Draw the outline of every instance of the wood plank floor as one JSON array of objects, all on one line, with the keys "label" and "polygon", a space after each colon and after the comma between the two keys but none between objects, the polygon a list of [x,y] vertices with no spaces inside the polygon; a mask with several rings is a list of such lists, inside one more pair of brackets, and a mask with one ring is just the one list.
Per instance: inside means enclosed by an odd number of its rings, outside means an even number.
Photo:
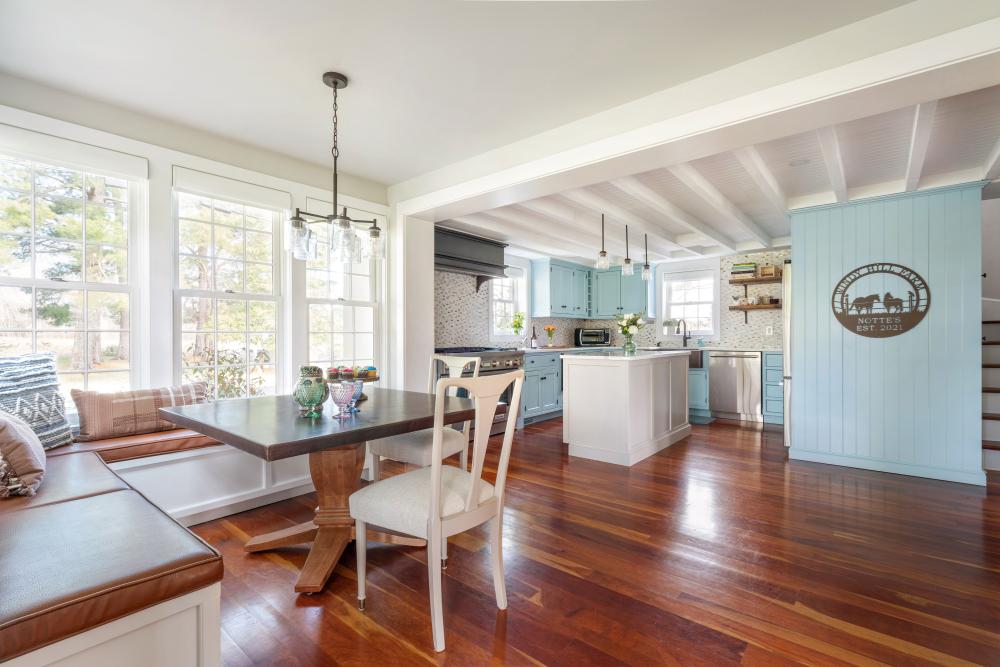
[{"label": "wood plank floor", "polygon": [[306,554],[302,547],[246,556],[240,548],[248,536],[309,519],[313,498],[305,496],[197,526],[195,531],[223,552],[226,572],[222,587],[223,658],[228,667],[248,665],[581,665],[1000,664],[1000,498],[978,487],[787,460],[779,435],[720,425],[694,427],[691,437],[629,469],[568,457],[562,444],[559,419],[529,427],[514,441],[505,514],[505,555],[509,608],[505,613],[495,608],[485,531],[452,538],[444,585],[447,652],[432,653],[424,550],[370,544],[367,612],[356,610],[353,546],[349,548],[324,592],[307,598],[291,591]]}]

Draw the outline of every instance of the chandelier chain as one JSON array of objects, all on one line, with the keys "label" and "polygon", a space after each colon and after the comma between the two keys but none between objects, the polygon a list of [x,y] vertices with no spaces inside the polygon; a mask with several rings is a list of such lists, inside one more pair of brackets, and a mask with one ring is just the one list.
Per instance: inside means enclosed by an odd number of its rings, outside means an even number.
[{"label": "chandelier chain", "polygon": [[333,124],[332,147],[331,152],[334,159],[339,158],[338,135],[338,89],[336,85],[333,88],[332,122]]}]

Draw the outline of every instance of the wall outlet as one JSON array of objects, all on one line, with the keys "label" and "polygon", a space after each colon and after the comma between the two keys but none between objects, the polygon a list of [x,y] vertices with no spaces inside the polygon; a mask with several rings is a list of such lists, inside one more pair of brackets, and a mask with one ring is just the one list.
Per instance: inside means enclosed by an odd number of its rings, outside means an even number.
[{"label": "wall outlet", "polygon": [[764,331],[764,335],[767,336],[773,336],[774,334],[774,330],[773,326],[766,326]]}]

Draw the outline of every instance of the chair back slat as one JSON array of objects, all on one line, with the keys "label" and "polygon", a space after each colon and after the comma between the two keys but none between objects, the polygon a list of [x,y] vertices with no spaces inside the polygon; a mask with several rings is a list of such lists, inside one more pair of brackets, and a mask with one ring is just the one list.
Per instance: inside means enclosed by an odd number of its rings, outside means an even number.
[{"label": "chair back slat", "polygon": [[525,372],[521,369],[512,372],[476,378],[440,378],[436,388],[435,418],[432,465],[432,507],[438,508],[431,518],[441,519],[441,459],[444,400],[451,388],[465,389],[475,403],[475,434],[473,445],[472,483],[465,503],[467,512],[478,508],[484,462],[491,430],[499,399],[512,383],[513,387],[495,485],[495,494],[501,501],[520,401]]},{"label": "chair back slat", "polygon": [[[434,393],[437,380],[437,363],[442,362],[446,366],[449,378],[460,378],[467,367],[472,366],[472,378],[478,377],[481,366],[481,357],[433,354],[430,358],[430,364],[428,382],[428,393]],[[467,421],[460,426],[467,442],[469,438],[471,427],[471,422]],[[457,395],[457,387],[449,395]]]}]

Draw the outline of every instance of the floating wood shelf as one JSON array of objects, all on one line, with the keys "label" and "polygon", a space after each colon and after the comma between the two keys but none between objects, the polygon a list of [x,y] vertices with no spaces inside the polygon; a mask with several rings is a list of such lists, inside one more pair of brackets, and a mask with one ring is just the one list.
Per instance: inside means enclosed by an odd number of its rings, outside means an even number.
[{"label": "floating wood shelf", "polygon": [[780,284],[782,281],[782,277],[778,276],[779,277],[760,277],[740,280],[738,279],[730,279],[728,284],[735,285],[745,285],[772,284]]},{"label": "floating wood shelf", "polygon": [[729,306],[729,310],[734,311],[744,311],[744,319],[745,323],[748,323],[748,311],[755,310],[776,310],[782,307],[781,303],[770,303],[772,304],[744,305],[735,305]]},{"label": "floating wood shelf", "polygon": [[750,304],[746,305],[733,305],[729,307],[730,310],[737,311],[762,310],[768,310],[781,309],[781,303],[772,303],[770,304],[760,304],[754,305]]}]

